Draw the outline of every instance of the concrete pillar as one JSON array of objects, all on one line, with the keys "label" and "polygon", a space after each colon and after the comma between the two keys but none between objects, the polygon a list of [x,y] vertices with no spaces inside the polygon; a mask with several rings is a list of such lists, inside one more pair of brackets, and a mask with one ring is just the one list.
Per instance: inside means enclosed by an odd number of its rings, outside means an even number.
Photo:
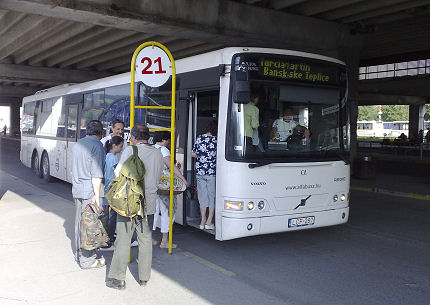
[{"label": "concrete pillar", "polygon": [[21,103],[15,103],[10,105],[10,127],[9,131],[11,136],[13,136],[17,133],[20,133],[20,109]]},{"label": "concrete pillar", "polygon": [[347,65],[348,69],[348,98],[350,109],[350,158],[352,162],[357,154],[357,120],[358,116],[359,84],[358,76],[359,72],[359,49],[354,49],[344,48],[339,50],[339,58],[344,61]]},{"label": "concrete pillar", "polygon": [[425,108],[425,104],[419,105],[414,104],[416,105],[410,105],[409,108],[409,138],[416,138],[420,129],[424,130],[424,122]]}]

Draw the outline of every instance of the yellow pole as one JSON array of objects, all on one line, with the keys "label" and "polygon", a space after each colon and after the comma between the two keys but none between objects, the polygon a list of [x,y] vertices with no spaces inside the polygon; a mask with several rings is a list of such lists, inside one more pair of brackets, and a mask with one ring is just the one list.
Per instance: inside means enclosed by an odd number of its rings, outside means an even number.
[{"label": "yellow pole", "polygon": [[[146,108],[171,109],[171,126],[170,130],[171,136],[171,144],[170,173],[170,190],[169,194],[170,198],[169,207],[169,244],[168,253],[171,254],[172,252],[172,236],[173,222],[172,224],[173,216],[173,190],[174,166],[175,134],[175,102],[176,80],[176,69],[174,60],[172,55],[168,49],[163,45],[157,42],[151,41],[142,44],[136,49],[133,55],[131,63],[131,85],[130,108],[130,131],[134,124],[134,112],[135,108]],[[171,107],[167,107],[147,106],[144,107],[140,106],[135,106],[135,99],[134,101],[135,94],[134,90],[135,80],[135,72],[136,66],[135,64],[137,56],[141,50],[148,46],[156,46],[160,48],[167,54],[169,58],[171,63],[172,73],[172,86],[171,103]]]}]

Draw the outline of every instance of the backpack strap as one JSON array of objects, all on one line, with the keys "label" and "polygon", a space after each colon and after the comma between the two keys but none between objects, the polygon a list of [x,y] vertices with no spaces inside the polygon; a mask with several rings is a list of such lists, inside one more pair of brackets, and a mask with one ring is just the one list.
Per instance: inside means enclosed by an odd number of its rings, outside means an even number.
[{"label": "backpack strap", "polygon": [[133,153],[133,155],[138,157],[138,148],[134,145],[132,145]]},{"label": "backpack strap", "polygon": [[[146,198],[145,189],[143,186],[143,199],[140,203],[140,211],[141,217],[146,219],[147,222],[146,207]],[[136,145],[132,145],[133,151],[133,155],[139,158],[138,153],[138,149]]]}]

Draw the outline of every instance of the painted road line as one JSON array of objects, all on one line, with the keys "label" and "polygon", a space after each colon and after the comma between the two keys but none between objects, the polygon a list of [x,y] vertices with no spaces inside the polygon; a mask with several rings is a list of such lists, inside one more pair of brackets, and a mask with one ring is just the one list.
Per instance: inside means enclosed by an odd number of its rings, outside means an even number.
[{"label": "painted road line", "polygon": [[228,270],[204,259],[196,255],[189,252],[184,252],[183,254],[188,257],[210,268],[217,271],[222,273],[228,276],[232,277],[236,275],[235,273]]},{"label": "painted road line", "polygon": [[422,194],[410,193],[395,191],[379,188],[362,187],[358,186],[351,186],[350,189],[353,190],[359,191],[370,192],[387,195],[406,198],[422,200],[430,201],[430,195],[426,194]]}]

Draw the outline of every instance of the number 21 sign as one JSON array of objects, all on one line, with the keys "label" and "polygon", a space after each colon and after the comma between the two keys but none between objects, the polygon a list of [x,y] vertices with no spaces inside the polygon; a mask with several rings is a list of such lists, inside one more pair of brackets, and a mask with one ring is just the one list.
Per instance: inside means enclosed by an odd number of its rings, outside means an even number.
[{"label": "number 21 sign", "polygon": [[172,65],[170,60],[167,54],[162,49],[157,46],[153,45],[149,45],[141,50],[138,54],[136,58],[136,62],[135,79],[136,82],[141,81],[145,84],[151,87],[159,87],[166,83],[172,73]]}]

